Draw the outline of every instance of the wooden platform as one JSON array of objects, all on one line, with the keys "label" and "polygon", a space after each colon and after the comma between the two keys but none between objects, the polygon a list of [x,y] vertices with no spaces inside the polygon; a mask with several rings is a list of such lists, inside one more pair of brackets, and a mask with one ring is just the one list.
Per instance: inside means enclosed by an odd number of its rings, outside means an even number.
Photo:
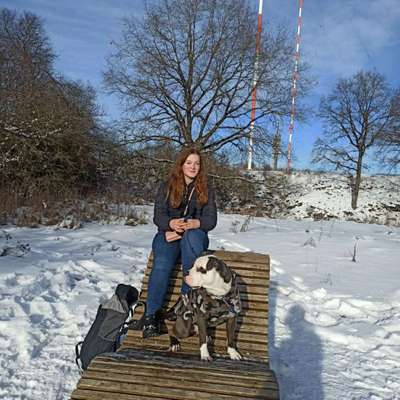
[{"label": "wooden platform", "polygon": [[[234,399],[279,399],[279,391],[274,373],[269,369],[268,356],[268,318],[269,256],[260,254],[222,251],[216,251],[215,255],[222,259],[237,272],[240,288],[243,309],[236,332],[238,349],[246,360],[240,361],[231,361],[226,355],[226,339],[225,326],[221,325],[211,332],[214,341],[209,347],[214,358],[214,362],[206,363],[199,360],[199,346],[197,337],[192,337],[182,341],[180,353],[172,353],[168,351],[169,341],[167,330],[172,324],[169,320],[163,328],[164,334],[156,338],[142,339],[141,331],[130,330],[118,352],[97,357],[83,374],[70,399],[126,400],[130,399],[175,400],[201,399],[205,400]],[[164,306],[166,310],[175,303],[179,296],[182,277],[179,265],[171,278],[168,294]],[[146,300],[148,279],[152,264],[152,258],[150,257],[142,284],[141,300]]]}]

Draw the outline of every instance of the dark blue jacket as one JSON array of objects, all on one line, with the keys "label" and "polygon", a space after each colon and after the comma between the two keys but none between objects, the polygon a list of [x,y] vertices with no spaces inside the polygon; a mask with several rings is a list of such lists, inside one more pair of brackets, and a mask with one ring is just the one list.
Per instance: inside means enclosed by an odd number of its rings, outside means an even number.
[{"label": "dark blue jacket", "polygon": [[167,198],[167,191],[168,183],[164,182],[160,186],[157,192],[154,208],[154,216],[153,221],[160,231],[172,231],[168,223],[173,219],[186,217],[200,220],[200,228],[206,232],[210,231],[216,226],[217,220],[217,210],[215,198],[215,192],[212,188],[208,187],[208,201],[205,205],[201,206],[198,205],[196,191],[193,192],[186,215],[184,213],[189,195],[194,184],[193,182],[186,187],[182,202],[178,208],[173,208]]}]

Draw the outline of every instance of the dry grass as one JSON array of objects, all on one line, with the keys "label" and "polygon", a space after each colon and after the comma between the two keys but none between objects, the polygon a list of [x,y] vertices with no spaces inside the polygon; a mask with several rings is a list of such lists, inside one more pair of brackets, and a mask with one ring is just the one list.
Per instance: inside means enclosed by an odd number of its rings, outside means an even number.
[{"label": "dry grass", "polygon": [[141,203],[133,196],[119,188],[119,190],[109,191],[108,193],[99,195],[93,194],[87,194],[84,196],[78,193],[55,193],[57,194],[44,193],[22,199],[21,196],[16,195],[14,191],[10,191],[2,190],[0,196],[0,224],[5,224],[10,223],[20,227],[29,227],[34,228],[40,225],[67,225],[66,220],[73,220],[72,225],[76,226],[82,223],[92,221],[101,221],[108,223],[117,220],[127,224],[134,225],[147,223],[147,216],[143,210],[139,210],[134,207]]}]

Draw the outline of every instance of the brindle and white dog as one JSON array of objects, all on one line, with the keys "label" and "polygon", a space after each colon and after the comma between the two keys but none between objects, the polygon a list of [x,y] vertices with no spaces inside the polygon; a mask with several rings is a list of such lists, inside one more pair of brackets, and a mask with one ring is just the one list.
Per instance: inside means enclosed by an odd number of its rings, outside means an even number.
[{"label": "brindle and white dog", "polygon": [[197,329],[199,336],[200,354],[201,360],[212,361],[207,344],[208,338],[206,329],[226,322],[227,342],[227,352],[231,359],[240,360],[242,357],[236,349],[235,336],[237,317],[241,310],[240,296],[235,274],[223,261],[212,255],[200,256],[185,278],[186,283],[193,288],[187,295],[182,295],[174,309],[176,320],[170,339],[172,352],[179,350],[179,340],[191,336]]}]

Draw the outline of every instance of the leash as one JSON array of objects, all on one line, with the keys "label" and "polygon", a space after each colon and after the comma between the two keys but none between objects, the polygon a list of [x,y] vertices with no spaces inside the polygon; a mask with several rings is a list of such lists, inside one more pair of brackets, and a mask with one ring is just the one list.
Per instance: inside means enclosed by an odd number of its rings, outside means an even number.
[{"label": "leash", "polygon": [[187,217],[186,213],[187,214],[191,198],[192,198],[195,188],[195,187],[194,185],[189,195],[185,209],[183,214],[183,218],[186,218]]}]

